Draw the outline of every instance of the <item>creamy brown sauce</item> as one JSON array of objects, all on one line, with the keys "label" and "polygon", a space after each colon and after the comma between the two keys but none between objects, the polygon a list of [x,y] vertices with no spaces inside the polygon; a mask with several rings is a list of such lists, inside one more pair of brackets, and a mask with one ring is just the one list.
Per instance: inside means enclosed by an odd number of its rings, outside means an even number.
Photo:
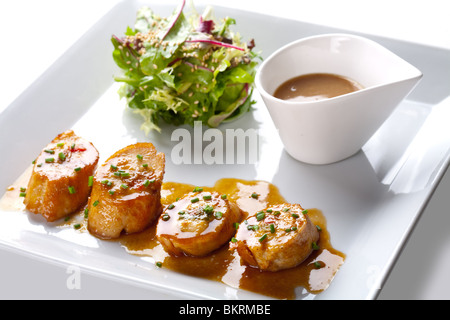
[{"label": "creamy brown sauce", "polygon": [[321,100],[338,96],[357,91],[363,88],[360,84],[350,79],[338,75],[322,73],[316,73],[312,74],[308,74],[299,76],[288,80],[279,86],[274,93],[274,97],[284,100],[304,102]]},{"label": "creamy brown sauce", "polygon": [[[239,288],[280,299],[296,299],[296,288],[301,287],[306,289],[309,293],[317,294],[325,290],[329,285],[339,268],[344,263],[345,255],[332,247],[329,234],[327,230],[326,219],[320,210],[308,208],[308,214],[312,222],[320,228],[319,250],[314,251],[309,257],[298,266],[290,269],[275,272],[263,271],[243,264],[237,252],[229,249],[227,244],[205,257],[172,256],[166,252],[156,238],[156,223],[142,232],[129,235],[123,235],[117,240],[128,253],[135,255],[149,257],[162,268],[166,268],[186,275],[204,278],[220,282],[235,288]],[[249,181],[229,178],[225,178],[217,181],[213,187],[202,187],[206,191],[216,191],[222,194],[227,194],[228,199],[235,202],[245,213],[253,213],[272,205],[286,202],[274,184],[263,181]],[[21,187],[26,186],[31,170],[27,170],[15,183],[8,188],[5,194],[0,200],[0,208],[4,210],[10,210],[24,211],[23,198],[19,196]],[[172,182],[164,182],[160,193],[163,206],[169,205],[185,194],[191,192],[195,186],[188,184]],[[86,226],[87,220],[84,216],[84,207],[66,219],[62,219],[56,224],[63,228],[74,228],[81,232],[88,232]],[[260,196],[256,199],[250,195],[255,192]]]}]

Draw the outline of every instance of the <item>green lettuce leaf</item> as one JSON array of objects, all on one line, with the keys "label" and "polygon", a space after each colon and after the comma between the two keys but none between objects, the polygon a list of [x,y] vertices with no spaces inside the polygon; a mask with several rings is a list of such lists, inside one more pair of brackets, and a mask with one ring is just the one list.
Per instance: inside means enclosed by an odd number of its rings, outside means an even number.
[{"label": "green lettuce leaf", "polygon": [[234,120],[251,110],[253,86],[256,69],[260,56],[253,51],[253,40],[248,45],[241,40],[240,36],[229,28],[236,23],[234,19],[227,17],[221,20],[215,20],[210,7],[206,8],[204,14],[200,15],[194,10],[186,17],[183,10],[185,4],[183,0],[170,16],[165,18],[157,16],[150,8],[144,7],[137,12],[134,28],[128,27],[123,37],[112,36],[111,41],[114,47],[113,60],[122,72],[114,77],[115,81],[122,83],[119,93],[120,98],[126,99],[128,107],[133,109],[143,117],[143,123],[141,129],[148,133],[154,130],[160,131],[159,120],[176,125],[188,124],[192,126],[196,120],[215,128],[224,122]]}]

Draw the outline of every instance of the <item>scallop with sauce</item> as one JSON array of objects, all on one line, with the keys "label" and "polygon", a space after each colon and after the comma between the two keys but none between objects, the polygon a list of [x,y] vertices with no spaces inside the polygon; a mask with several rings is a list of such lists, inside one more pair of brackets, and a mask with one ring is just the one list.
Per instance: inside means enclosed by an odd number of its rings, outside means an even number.
[{"label": "scallop with sauce", "polygon": [[87,202],[91,188],[89,184],[89,177],[93,175],[95,169],[98,162],[99,156],[98,152],[93,144],[78,136],[71,130],[59,134],[52,142],[46,146],[35,160],[33,170],[28,185],[24,201],[27,210],[34,213],[40,214],[46,218],[50,222],[61,218],[74,212]]},{"label": "scallop with sauce", "polygon": [[183,255],[198,256],[203,256],[217,249],[226,243],[232,238],[236,231],[235,225],[241,220],[242,213],[238,206],[216,192],[207,192],[197,188],[193,192],[189,193],[177,201],[167,206],[160,218],[158,222],[156,235],[159,241],[163,246],[167,252],[177,256]]},{"label": "scallop with sauce", "polygon": [[249,265],[263,270],[274,271],[295,267],[306,259],[317,246],[317,242],[319,238],[319,233],[315,225],[311,222],[304,209],[299,204],[283,204],[267,208],[249,217],[240,225],[235,238],[230,243],[230,249],[236,249],[244,262]]},{"label": "scallop with sauce", "polygon": [[101,239],[111,239],[118,238],[122,232],[133,233],[142,231],[158,218],[162,211],[160,191],[165,170],[165,155],[157,150],[151,143],[138,143],[126,147],[113,154],[97,171],[93,181],[93,187],[88,207],[88,231]]}]

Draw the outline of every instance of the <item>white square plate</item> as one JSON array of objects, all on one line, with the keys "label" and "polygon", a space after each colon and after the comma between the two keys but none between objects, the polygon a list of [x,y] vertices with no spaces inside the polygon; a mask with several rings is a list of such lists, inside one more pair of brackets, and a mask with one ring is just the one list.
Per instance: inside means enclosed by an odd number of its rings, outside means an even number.
[{"label": "white square plate", "polygon": [[[216,180],[225,177],[269,181],[278,186],[282,195],[289,201],[301,203],[305,208],[320,208],[326,217],[333,246],[346,254],[346,260],[328,289],[317,296],[299,291],[298,299],[374,299],[449,163],[450,134],[445,125],[450,84],[450,53],[446,50],[375,37],[369,37],[385,46],[424,72],[424,79],[358,154],[342,162],[324,166],[312,166],[295,161],[284,151],[272,122],[258,92],[254,91],[255,111],[236,121],[222,126],[221,129],[233,128],[256,129],[259,135],[259,151],[257,164],[191,165],[175,165],[171,159],[171,150],[177,142],[170,139],[174,126],[163,126],[163,134],[153,133],[146,137],[140,129],[141,118],[130,111],[117,95],[118,85],[113,83],[113,76],[117,71],[112,59],[111,34],[122,35],[127,26],[134,24],[136,11],[144,3],[137,1],[123,1],[110,11],[61,58],[0,115],[0,187],[3,191],[27,168],[43,146],[59,133],[71,128],[78,134],[93,142],[104,159],[122,146],[139,141],[151,141],[159,151],[166,153],[166,180],[202,185],[213,185]],[[157,297],[161,295],[176,298],[218,298],[261,299],[259,295],[230,287],[218,282],[195,278],[156,268],[147,258],[129,255],[118,243],[101,241],[86,233],[48,225],[38,216],[0,210],[0,246],[57,263],[76,265],[90,272],[131,282],[147,288]],[[216,17],[230,16],[236,19],[236,28],[244,38],[254,38],[264,58],[287,42],[311,35],[343,31],[330,28],[243,11],[215,7]],[[173,12],[173,6],[159,5],[151,8],[162,16]],[[275,34],[266,31],[269,24],[278,30]]]}]

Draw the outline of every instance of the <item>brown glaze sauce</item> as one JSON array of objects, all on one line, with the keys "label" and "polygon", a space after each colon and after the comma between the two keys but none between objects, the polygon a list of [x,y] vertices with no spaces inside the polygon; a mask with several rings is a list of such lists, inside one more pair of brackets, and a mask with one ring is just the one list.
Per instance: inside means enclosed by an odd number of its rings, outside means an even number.
[{"label": "brown glaze sauce", "polygon": [[[230,250],[227,244],[210,254],[203,257],[177,256],[172,256],[166,252],[156,238],[156,223],[144,231],[137,234],[123,235],[117,240],[107,241],[118,241],[128,253],[140,256],[151,257],[155,263],[165,268],[184,274],[220,282],[232,287],[246,290],[279,299],[296,299],[296,288],[303,288],[311,294],[318,294],[326,289],[345,259],[345,255],[332,247],[325,217],[320,210],[308,208],[308,214],[312,222],[320,228],[319,250],[314,251],[309,257],[298,266],[290,269],[275,272],[263,271],[244,264],[235,250]],[[226,195],[229,200],[235,202],[243,210],[245,214],[257,212],[269,206],[286,202],[276,186],[268,182],[262,181],[251,181],[229,178],[225,178],[217,181],[213,187],[201,187],[206,191],[215,191]],[[30,173],[29,169],[11,186],[7,190],[0,202],[1,209],[24,211],[23,198],[19,198],[19,189],[26,181]],[[162,184],[161,201],[164,207],[174,202],[185,194],[191,192],[196,186],[188,184],[173,182],[166,182]],[[84,216],[84,207],[66,219],[62,219],[58,226],[66,228],[75,228],[79,232],[87,232],[87,220]],[[256,199],[252,197],[252,193],[256,193],[260,196]]]},{"label": "brown glaze sauce", "polygon": [[[130,254],[153,257],[155,263],[160,262],[162,267],[187,275],[204,278],[224,283],[232,287],[239,288],[280,299],[294,299],[296,287],[303,287],[309,292],[315,294],[319,293],[326,289],[344,260],[346,256],[332,247],[329,234],[326,227],[326,219],[319,209],[308,209],[308,214],[313,223],[320,227],[319,250],[315,251],[302,263],[297,267],[286,270],[274,272],[264,271],[243,264],[237,252],[230,250],[227,244],[205,257],[172,256],[164,251],[156,238],[156,224],[140,234],[126,235],[122,236],[119,241]],[[229,200],[234,201],[246,214],[256,212],[272,205],[286,202],[274,185],[263,181],[249,181],[229,178],[225,178],[217,181],[213,187],[201,187],[206,191],[216,191],[222,194],[226,194]],[[195,187],[194,185],[171,182],[165,182],[162,187],[161,198],[163,205],[167,206],[183,195],[192,191]],[[259,195],[258,200],[250,196],[255,192]]]},{"label": "brown glaze sauce", "polygon": [[274,93],[274,97],[284,100],[303,102],[307,102],[321,100],[338,96],[357,91],[363,88],[359,83],[345,77],[333,74],[319,73],[312,74],[308,74],[299,76],[288,80],[279,86]]}]

